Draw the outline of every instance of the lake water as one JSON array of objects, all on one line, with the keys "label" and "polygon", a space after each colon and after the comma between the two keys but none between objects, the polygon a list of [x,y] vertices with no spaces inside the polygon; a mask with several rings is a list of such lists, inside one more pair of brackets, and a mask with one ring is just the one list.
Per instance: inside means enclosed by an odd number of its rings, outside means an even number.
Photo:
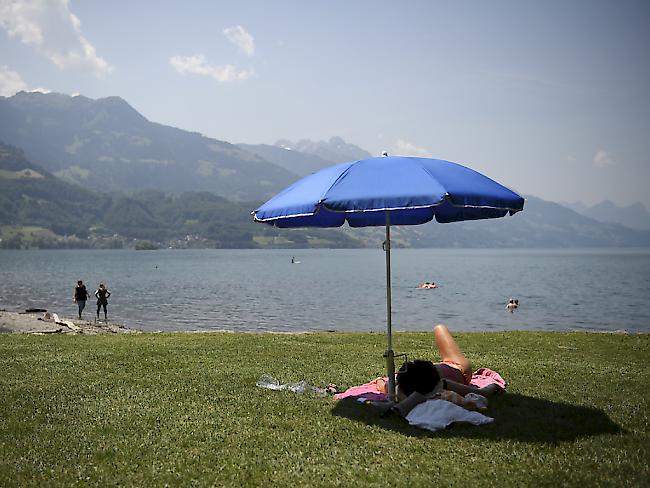
[{"label": "lake water", "polygon": [[[0,251],[0,308],[14,311],[38,306],[73,318],[77,312],[71,296],[77,279],[84,279],[91,294],[102,280],[113,293],[109,303],[109,318],[130,327],[145,330],[213,330],[282,331],[330,330],[386,331],[385,254],[379,249],[352,250],[162,250],[156,251],[104,250]],[[430,330],[437,322],[446,323],[453,330],[607,330],[650,331],[650,249],[620,250],[519,250],[392,249],[393,330],[398,331]],[[519,298],[520,307],[513,315],[504,310],[508,298]],[[416,289],[419,283],[433,280],[441,286],[433,290]],[[86,318],[94,317],[94,298],[87,303]],[[290,264],[292,256],[301,263]]]}]

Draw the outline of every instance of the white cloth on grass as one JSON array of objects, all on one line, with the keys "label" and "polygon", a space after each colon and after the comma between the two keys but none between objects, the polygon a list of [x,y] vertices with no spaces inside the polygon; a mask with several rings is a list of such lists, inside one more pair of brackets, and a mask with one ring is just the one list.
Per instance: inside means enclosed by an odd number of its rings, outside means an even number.
[{"label": "white cloth on grass", "polygon": [[474,411],[469,411],[455,404],[445,400],[429,400],[414,407],[406,417],[409,424],[432,431],[440,430],[455,422],[467,422],[476,425],[482,425],[490,423],[495,419]]}]

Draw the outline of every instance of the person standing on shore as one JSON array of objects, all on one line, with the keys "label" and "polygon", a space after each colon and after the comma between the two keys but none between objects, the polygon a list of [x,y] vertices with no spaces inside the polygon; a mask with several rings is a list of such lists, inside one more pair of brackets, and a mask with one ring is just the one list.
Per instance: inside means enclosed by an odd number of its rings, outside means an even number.
[{"label": "person standing on shore", "polygon": [[97,298],[97,320],[99,317],[100,309],[103,307],[105,319],[107,322],[107,307],[108,299],[111,295],[111,292],[107,289],[103,283],[100,283],[98,288],[95,293],[95,295]]},{"label": "person standing on shore", "polygon": [[82,280],[79,280],[74,290],[73,296],[73,300],[78,306],[78,315],[79,319],[82,319],[82,313],[84,309],[89,295],[85,285],[84,285]]}]

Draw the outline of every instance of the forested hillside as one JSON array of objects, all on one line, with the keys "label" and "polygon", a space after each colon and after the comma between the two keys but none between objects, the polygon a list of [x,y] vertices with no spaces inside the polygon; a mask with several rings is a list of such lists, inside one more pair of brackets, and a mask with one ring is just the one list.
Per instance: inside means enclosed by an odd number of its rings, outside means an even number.
[{"label": "forested hillside", "polygon": [[157,247],[207,247],[216,248],[297,247],[360,247],[359,241],[337,230],[280,230],[253,222],[250,211],[262,202],[238,203],[232,202],[208,192],[189,192],[177,195],[152,190],[126,194],[93,192],[59,179],[39,166],[28,161],[21,150],[0,143],[0,246],[6,248],[49,247],[115,247],[134,246],[138,240],[149,240]]}]

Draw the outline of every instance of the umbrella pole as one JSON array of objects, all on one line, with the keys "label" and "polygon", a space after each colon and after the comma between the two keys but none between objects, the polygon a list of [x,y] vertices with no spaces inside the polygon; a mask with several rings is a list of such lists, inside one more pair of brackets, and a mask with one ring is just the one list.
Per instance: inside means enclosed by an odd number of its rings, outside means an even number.
[{"label": "umbrella pole", "polygon": [[385,353],[388,381],[388,395],[390,400],[396,400],[394,351],[392,345],[392,333],[391,290],[391,269],[390,252],[391,248],[390,239],[390,223],[389,212],[387,209],[386,214],[386,239],[384,243],[384,248],[386,255],[386,286],[387,308],[387,349]]}]

